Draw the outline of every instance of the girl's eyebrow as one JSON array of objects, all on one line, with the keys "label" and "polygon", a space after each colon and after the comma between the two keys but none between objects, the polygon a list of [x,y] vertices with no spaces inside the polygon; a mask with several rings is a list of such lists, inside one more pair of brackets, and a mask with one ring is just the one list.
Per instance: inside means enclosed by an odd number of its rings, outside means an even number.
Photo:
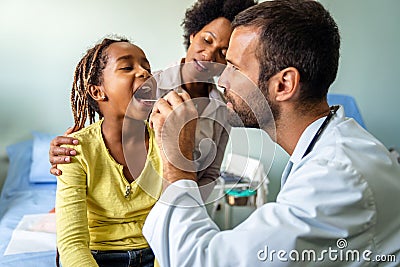
[{"label": "girl's eyebrow", "polygon": [[131,59],[134,57],[131,55],[125,55],[120,57],[115,61],[118,61]]},{"label": "girl's eyebrow", "polygon": [[[131,55],[125,55],[120,57],[115,61],[119,62],[117,61],[126,60],[132,59],[135,58]],[[150,63],[146,57],[142,57],[144,58],[141,58],[142,63],[149,64],[150,66]]]}]

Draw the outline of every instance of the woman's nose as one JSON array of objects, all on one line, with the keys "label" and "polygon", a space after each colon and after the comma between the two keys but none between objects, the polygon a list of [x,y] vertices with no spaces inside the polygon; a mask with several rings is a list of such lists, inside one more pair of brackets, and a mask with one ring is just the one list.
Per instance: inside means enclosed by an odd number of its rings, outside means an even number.
[{"label": "woman's nose", "polygon": [[211,62],[215,62],[216,58],[215,52],[213,51],[208,50],[204,50],[202,53],[202,60],[205,61]]},{"label": "woman's nose", "polygon": [[201,60],[205,61],[214,62],[222,64],[226,64],[226,62],[225,57],[224,57],[220,55],[220,51],[217,49],[214,49],[210,50],[204,50],[202,54],[203,55],[203,59]]}]

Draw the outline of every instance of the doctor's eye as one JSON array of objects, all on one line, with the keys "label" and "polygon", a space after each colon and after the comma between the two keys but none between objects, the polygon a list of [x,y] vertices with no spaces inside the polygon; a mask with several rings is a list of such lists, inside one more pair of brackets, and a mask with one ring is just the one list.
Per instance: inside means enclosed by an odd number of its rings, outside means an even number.
[{"label": "doctor's eye", "polygon": [[229,63],[229,67],[234,71],[239,71],[239,68],[234,65],[230,64]]}]

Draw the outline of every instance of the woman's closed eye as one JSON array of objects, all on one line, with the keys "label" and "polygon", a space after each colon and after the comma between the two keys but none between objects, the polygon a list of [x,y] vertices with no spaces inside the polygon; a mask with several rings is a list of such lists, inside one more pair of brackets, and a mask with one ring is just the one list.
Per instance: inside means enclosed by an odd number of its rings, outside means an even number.
[{"label": "woman's closed eye", "polygon": [[211,36],[205,36],[203,39],[205,43],[210,44],[214,43],[213,42],[213,40]]}]

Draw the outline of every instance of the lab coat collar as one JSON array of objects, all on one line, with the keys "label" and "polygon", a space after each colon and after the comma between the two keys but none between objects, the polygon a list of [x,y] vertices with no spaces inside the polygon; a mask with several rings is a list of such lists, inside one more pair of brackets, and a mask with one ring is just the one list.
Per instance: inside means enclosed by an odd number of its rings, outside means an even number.
[{"label": "lab coat collar", "polygon": [[[322,124],[326,117],[326,116],[315,121],[308,126],[303,133],[300,138],[290,158],[293,163],[293,170],[301,160],[308,146]],[[332,118],[327,127],[322,134],[322,135],[326,133],[331,127],[344,119],[344,110],[342,106],[340,106],[336,113]],[[319,143],[317,142],[316,146]]]}]

